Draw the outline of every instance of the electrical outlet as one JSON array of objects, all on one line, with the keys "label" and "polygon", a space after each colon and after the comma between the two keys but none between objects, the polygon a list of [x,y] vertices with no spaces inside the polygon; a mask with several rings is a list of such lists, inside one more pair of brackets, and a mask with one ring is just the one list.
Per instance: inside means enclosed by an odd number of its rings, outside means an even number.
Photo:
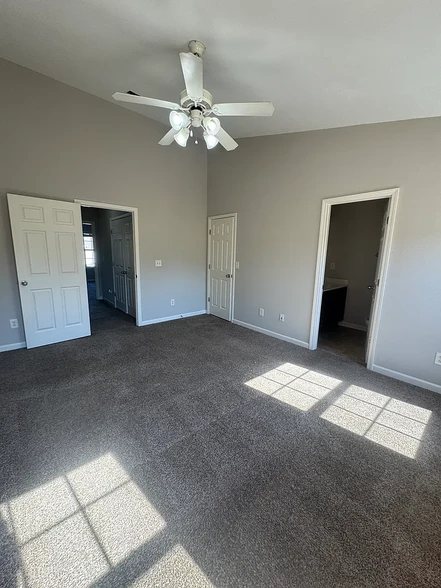
[{"label": "electrical outlet", "polygon": [[330,269],[333,270],[335,269],[335,262],[331,262],[330,265]]},{"label": "electrical outlet", "polygon": [[435,358],[434,363],[441,366],[441,352],[437,352],[435,356]]},{"label": "electrical outlet", "polygon": [[281,313],[280,315],[279,313],[279,321],[284,322],[285,320],[285,315]]},{"label": "electrical outlet", "polygon": [[240,266],[239,261],[236,261],[235,265],[236,269],[239,269]]},{"label": "electrical outlet", "polygon": [[175,299],[171,299],[170,301],[170,305],[173,306],[175,305]]},{"label": "electrical outlet", "polygon": [[162,267],[162,260],[155,260],[155,266],[158,267]]},{"label": "electrical outlet", "polygon": [[264,317],[264,310],[263,308],[259,308],[259,316]]},{"label": "electrical outlet", "polygon": [[18,319],[14,318],[16,319],[10,319],[10,327],[11,329],[15,329],[19,327],[18,320]]}]

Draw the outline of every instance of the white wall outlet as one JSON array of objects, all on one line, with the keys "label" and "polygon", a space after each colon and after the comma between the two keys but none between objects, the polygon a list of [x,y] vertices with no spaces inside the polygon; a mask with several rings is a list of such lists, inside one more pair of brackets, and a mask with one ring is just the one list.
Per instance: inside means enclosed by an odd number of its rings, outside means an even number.
[{"label": "white wall outlet", "polygon": [[155,266],[158,267],[162,267],[162,260],[155,260]]},{"label": "white wall outlet", "polygon": [[10,327],[11,329],[15,329],[19,327],[18,320],[19,319],[13,318],[15,319],[10,319]]},{"label": "white wall outlet", "polygon": [[173,306],[175,305],[175,299],[171,299],[170,301],[170,305]]},{"label": "white wall outlet", "polygon": [[259,308],[259,316],[264,317],[264,310],[263,308]]},{"label": "white wall outlet", "polygon": [[236,269],[239,269],[240,266],[239,261],[236,261],[235,265]]},{"label": "white wall outlet", "polygon": [[279,321],[284,322],[285,320],[285,315],[281,313],[280,315],[279,313]]},{"label": "white wall outlet", "polygon": [[330,265],[330,269],[333,270],[335,269],[335,262],[331,262]]},{"label": "white wall outlet", "polygon": [[434,363],[441,366],[441,352],[437,352],[435,356]]}]

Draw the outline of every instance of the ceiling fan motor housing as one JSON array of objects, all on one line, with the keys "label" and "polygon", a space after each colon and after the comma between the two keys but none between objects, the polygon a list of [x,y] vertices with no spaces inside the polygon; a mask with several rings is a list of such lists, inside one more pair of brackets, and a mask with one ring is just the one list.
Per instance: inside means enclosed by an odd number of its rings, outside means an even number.
[{"label": "ceiling fan motor housing", "polygon": [[187,93],[186,90],[182,91],[180,95],[180,104],[183,109],[190,109],[195,107],[199,108],[203,111],[207,110],[211,110],[212,104],[213,104],[213,100],[212,96],[209,92],[204,89],[203,92],[203,96],[201,101],[196,103]]}]

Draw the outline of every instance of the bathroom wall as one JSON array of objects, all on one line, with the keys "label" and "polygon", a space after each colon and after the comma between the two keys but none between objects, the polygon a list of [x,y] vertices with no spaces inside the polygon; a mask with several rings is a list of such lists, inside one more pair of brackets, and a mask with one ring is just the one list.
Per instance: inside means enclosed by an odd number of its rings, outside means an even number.
[{"label": "bathroom wall", "polygon": [[[346,302],[344,321],[349,324],[366,328],[365,319],[369,317],[372,297],[372,293],[366,286],[373,284],[377,263],[377,259],[384,213],[387,205],[388,200],[377,200],[364,202],[336,205],[332,207],[325,275],[329,277],[349,280]],[[331,269],[331,263],[335,263],[335,269]]]}]

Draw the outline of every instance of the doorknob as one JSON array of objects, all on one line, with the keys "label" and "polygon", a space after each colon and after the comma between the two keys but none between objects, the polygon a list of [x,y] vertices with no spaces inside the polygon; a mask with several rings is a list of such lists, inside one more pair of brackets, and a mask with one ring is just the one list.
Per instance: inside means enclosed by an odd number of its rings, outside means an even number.
[{"label": "doorknob", "polygon": [[232,274],[226,274],[226,278],[232,278],[233,277]]},{"label": "doorknob", "polygon": [[369,290],[375,290],[375,285],[368,285],[367,288]]},{"label": "doorknob", "polygon": [[124,270],[119,273],[123,274],[127,274],[127,271]]},{"label": "doorknob", "polygon": [[27,286],[28,284],[28,282],[24,280],[22,282],[21,280],[21,285],[23,286]]}]

